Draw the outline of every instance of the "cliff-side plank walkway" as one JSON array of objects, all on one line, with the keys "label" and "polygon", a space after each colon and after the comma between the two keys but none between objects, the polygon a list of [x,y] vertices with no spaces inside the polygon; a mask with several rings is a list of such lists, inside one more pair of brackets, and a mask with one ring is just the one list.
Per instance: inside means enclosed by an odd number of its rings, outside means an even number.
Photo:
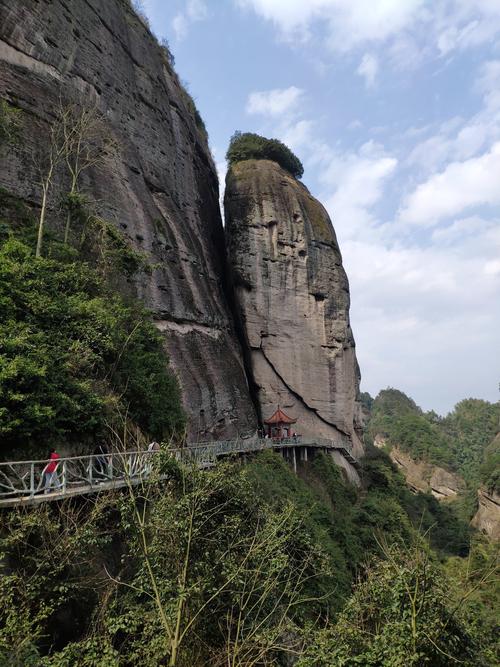
[{"label": "cliff-side plank walkway", "polygon": [[[163,452],[143,450],[127,452],[114,452],[104,455],[93,455],[60,458],[57,462],[57,470],[50,489],[44,489],[44,475],[48,460],[4,462],[0,463],[0,508],[24,505],[34,505],[73,496],[90,494],[137,484],[151,476],[155,458]],[[197,444],[179,449],[169,449],[164,452],[179,461],[192,462],[201,469],[212,467],[219,458],[229,455],[245,455],[268,449],[282,452],[296,471],[298,460],[307,461],[309,450],[338,451],[353,465],[358,464],[351,452],[351,446],[348,440],[341,444],[321,438],[305,439],[301,437],[276,440],[268,439],[217,441]]]}]

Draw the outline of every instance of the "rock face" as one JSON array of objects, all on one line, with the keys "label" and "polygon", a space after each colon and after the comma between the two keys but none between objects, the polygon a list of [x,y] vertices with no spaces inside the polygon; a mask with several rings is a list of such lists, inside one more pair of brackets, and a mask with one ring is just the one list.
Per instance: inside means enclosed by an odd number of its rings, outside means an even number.
[{"label": "rock face", "polygon": [[487,535],[491,540],[500,541],[500,495],[494,491],[491,492],[484,488],[478,489],[478,496],[479,508],[472,520],[471,525]]},{"label": "rock face", "polygon": [[460,493],[465,490],[465,482],[460,476],[441,467],[422,461],[416,461],[397,447],[393,447],[390,452],[390,456],[393,461],[401,470],[405,477],[407,484],[413,491],[418,492],[432,493],[438,500],[449,500],[453,499]]},{"label": "rock face", "polygon": [[359,372],[349,318],[349,287],[332,224],[324,207],[311,196],[306,188],[275,162],[264,160],[247,160],[231,166],[226,179],[225,210],[228,255],[245,337],[248,342],[249,356],[248,363],[262,419],[271,415],[278,404],[298,420],[297,429],[301,434],[322,436],[340,441],[352,440],[355,455],[361,455],[362,446],[358,436],[361,425],[359,397]]},{"label": "rock face", "polygon": [[136,248],[147,253],[155,269],[152,277],[139,278],[132,287],[152,311],[159,328],[163,332],[173,367],[179,378],[193,438],[225,437],[255,432],[256,419],[245,376],[241,351],[224,291],[225,249],[218,200],[218,182],[211,156],[192,103],[160,47],[126,0],[0,0],[0,96],[25,111],[21,145],[12,155],[0,155],[0,185],[35,207],[40,203],[40,194],[30,154],[47,149],[48,126],[59,103],[78,97],[96,105],[106,120],[108,136],[115,138],[119,151],[104,164],[86,173],[85,192],[99,204],[103,217],[117,225]]}]

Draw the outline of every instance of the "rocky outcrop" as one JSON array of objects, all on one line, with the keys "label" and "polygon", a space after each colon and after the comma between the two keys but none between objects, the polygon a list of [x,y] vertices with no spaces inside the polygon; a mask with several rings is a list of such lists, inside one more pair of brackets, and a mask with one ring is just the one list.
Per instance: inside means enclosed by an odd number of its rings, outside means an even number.
[{"label": "rocky outcrop", "polygon": [[174,369],[179,378],[193,438],[223,437],[254,432],[257,423],[249,393],[240,350],[224,290],[225,246],[218,202],[218,181],[207,143],[192,103],[169,63],[168,58],[126,0],[0,0],[0,95],[25,112],[20,149],[0,157],[0,185],[36,207],[41,197],[30,155],[46,149],[47,128],[58,104],[80,97],[97,106],[106,121],[108,135],[115,139],[119,151],[104,164],[86,173],[85,191],[99,205],[102,215],[123,231],[130,243],[148,255],[154,268],[153,274],[136,281],[133,288],[151,310],[163,334]]},{"label": "rocky outcrop", "polygon": [[489,491],[482,486],[478,491],[478,499],[479,507],[471,522],[471,525],[488,536],[491,540],[500,541],[500,494],[494,491]]},{"label": "rocky outcrop", "polygon": [[408,453],[404,452],[397,447],[393,447],[390,452],[390,456],[393,461],[400,469],[404,476],[408,485],[413,491],[418,492],[430,493],[439,500],[450,500],[456,498],[458,494],[465,490],[465,482],[460,476],[441,467],[422,461],[415,461]]},{"label": "rocky outcrop", "polygon": [[376,434],[373,441],[373,445],[377,448],[382,449],[387,446],[387,438],[380,434]]},{"label": "rocky outcrop", "polygon": [[231,166],[226,179],[225,214],[229,261],[241,317],[241,323],[249,348],[248,364],[262,418],[270,416],[278,403],[297,420],[297,429],[301,434],[327,437],[339,442],[352,441],[355,455],[361,455],[362,446],[358,436],[361,423],[359,397],[359,372],[349,317],[349,288],[334,230],[326,210],[308,191],[306,187],[274,162],[266,160],[247,160]]}]

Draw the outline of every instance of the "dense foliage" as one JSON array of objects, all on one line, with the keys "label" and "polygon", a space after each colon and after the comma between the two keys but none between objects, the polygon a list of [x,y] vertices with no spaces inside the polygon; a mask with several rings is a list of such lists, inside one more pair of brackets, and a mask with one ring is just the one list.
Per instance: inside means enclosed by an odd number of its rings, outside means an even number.
[{"label": "dense foliage", "polygon": [[31,248],[11,237],[0,248],[0,432],[3,448],[38,446],[46,448],[47,443],[88,442],[104,435],[108,424],[115,424],[126,415],[152,436],[161,438],[182,427],[183,419],[176,382],[169,372],[161,341],[146,312],[137,305],[109,292],[95,269],[82,262],[34,258]]},{"label": "dense foliage", "polygon": [[[451,589],[438,562],[432,558],[390,486],[400,484],[399,475],[378,452],[365,476],[365,492],[359,495],[345,483],[331,460],[323,455],[301,468],[297,478],[280,457],[267,451],[245,466],[231,462],[203,472],[179,466],[167,457],[160,459],[152,479],[141,487],[103,495],[94,503],[81,500],[3,515],[0,561],[5,568],[0,583],[0,665],[50,667],[124,667],[128,665],[194,667],[282,666],[290,655],[301,658],[301,667],[335,667],[343,665],[386,665],[455,664],[430,660],[444,651],[466,660],[473,652],[478,665],[493,665],[493,632],[480,606],[467,607],[468,581],[461,592]],[[414,631],[408,586],[418,580],[425,583],[417,593],[418,617]],[[375,481],[376,471],[386,479],[386,486]],[[358,573],[358,581],[351,598],[351,585]],[[416,544],[410,554],[404,542]],[[384,548],[385,539],[398,546]]]},{"label": "dense foliage", "polygon": [[500,432],[484,451],[483,461],[480,468],[480,478],[488,490],[500,493]]},{"label": "dense foliage", "polygon": [[454,664],[478,667],[492,664],[495,659],[486,641],[476,632],[463,608],[466,592],[451,597],[449,593],[450,581],[422,545],[417,544],[410,548],[400,545],[384,546],[382,557],[375,557],[368,566],[336,622],[315,636],[315,640],[299,663],[299,667],[353,666],[374,667],[420,667],[427,665],[434,667],[448,667]]},{"label": "dense foliage", "polygon": [[265,159],[275,161],[283,168],[292,174],[294,177],[299,178],[303,175],[303,167],[300,161],[287,146],[277,139],[268,139],[257,134],[251,133],[247,133],[235,132],[231,138],[229,147],[226,154],[226,158],[230,165],[240,161],[252,159]]},{"label": "dense foliage", "polygon": [[500,430],[500,403],[493,404],[479,399],[467,399],[458,403],[453,410],[442,420],[442,428],[444,432],[453,443],[453,457],[458,468],[465,478],[475,483],[482,482],[489,486],[494,486],[493,480],[496,479],[498,485],[499,465],[499,440],[494,441],[496,435]]},{"label": "dense foliage", "polygon": [[499,469],[499,443],[494,436],[499,431],[500,413],[500,403],[493,404],[480,399],[467,399],[459,402],[449,414],[443,418],[433,412],[424,413],[413,401],[400,391],[393,389],[388,389],[380,392],[372,404],[367,434],[370,441],[379,433],[386,438],[389,446],[398,446],[417,460],[423,460],[455,470],[463,476],[471,488],[475,489],[481,482],[492,488],[498,483]]}]

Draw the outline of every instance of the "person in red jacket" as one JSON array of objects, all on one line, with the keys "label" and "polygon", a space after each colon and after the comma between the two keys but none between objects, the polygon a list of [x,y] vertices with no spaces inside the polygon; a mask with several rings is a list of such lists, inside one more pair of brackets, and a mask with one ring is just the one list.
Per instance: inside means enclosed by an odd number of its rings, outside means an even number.
[{"label": "person in red jacket", "polygon": [[57,473],[58,461],[60,457],[54,448],[51,448],[49,452],[49,461],[44,469],[43,474],[44,493],[49,493],[52,486],[59,487],[59,481]]}]

